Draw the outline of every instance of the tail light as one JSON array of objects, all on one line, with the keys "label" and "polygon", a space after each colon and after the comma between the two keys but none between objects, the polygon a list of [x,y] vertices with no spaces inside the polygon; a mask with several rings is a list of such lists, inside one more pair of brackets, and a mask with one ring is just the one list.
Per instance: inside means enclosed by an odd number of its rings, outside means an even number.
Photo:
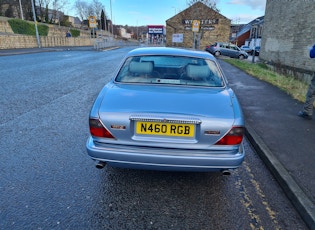
[{"label": "tail light", "polygon": [[99,119],[96,119],[90,118],[89,121],[90,132],[92,136],[96,137],[107,138],[114,138],[114,137],[103,125]]},{"label": "tail light", "polygon": [[235,127],[231,127],[233,128],[223,137],[214,145],[237,145],[241,143],[243,139],[244,133],[244,127],[236,126]]}]

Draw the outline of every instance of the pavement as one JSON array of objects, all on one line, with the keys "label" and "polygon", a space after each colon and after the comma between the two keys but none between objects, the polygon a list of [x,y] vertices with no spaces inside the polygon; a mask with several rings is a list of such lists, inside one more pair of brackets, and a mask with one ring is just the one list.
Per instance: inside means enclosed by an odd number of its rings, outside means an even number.
[{"label": "pavement", "polygon": [[[259,155],[280,185],[285,193],[301,216],[310,229],[315,230],[315,174],[313,170],[315,167],[315,116],[310,120],[306,120],[297,116],[297,114],[304,104],[297,101],[280,89],[253,77],[227,63],[220,59],[218,59],[229,81],[231,87],[235,92],[242,106],[245,118],[246,132],[246,136]],[[22,49],[0,50],[0,56],[42,52],[47,52],[67,50],[93,50],[93,47],[54,47],[50,48],[40,48]]]},{"label": "pavement", "polygon": [[69,51],[73,50],[88,51],[92,51],[94,50],[93,46],[86,46],[78,47],[68,46],[70,47],[64,46],[66,47],[45,47],[37,48],[39,47],[31,48],[26,48],[8,49],[0,49],[0,56],[17,55],[22,54],[26,54],[44,52],[49,52],[64,51],[68,50]]},{"label": "pavement", "polygon": [[310,229],[315,229],[315,174],[313,170],[315,166],[315,115],[312,120],[307,120],[296,116],[302,108],[304,104],[296,100],[280,89],[268,83],[253,77],[227,63],[223,60],[219,60],[220,64],[228,79],[230,86],[235,92],[242,107],[245,118],[246,136],[256,151],[279,183],[285,193]]}]

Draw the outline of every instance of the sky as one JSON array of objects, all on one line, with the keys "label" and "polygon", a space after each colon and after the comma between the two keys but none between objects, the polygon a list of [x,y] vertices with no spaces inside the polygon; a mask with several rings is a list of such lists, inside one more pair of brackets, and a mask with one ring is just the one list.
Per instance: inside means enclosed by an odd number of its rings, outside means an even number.
[{"label": "sky", "polygon": [[[99,0],[105,7],[105,11],[110,19],[112,15],[113,23],[117,25],[139,26],[154,25],[166,25],[165,21],[184,10],[188,8],[186,0]],[[265,13],[266,0],[216,0],[217,5],[222,15],[232,20],[231,24],[246,24],[258,17],[263,16]],[[72,16],[76,16],[75,10],[72,8],[70,3],[68,12],[64,12]],[[93,1],[91,0],[83,0],[88,3]],[[75,0],[71,0],[70,2],[75,2]]]}]

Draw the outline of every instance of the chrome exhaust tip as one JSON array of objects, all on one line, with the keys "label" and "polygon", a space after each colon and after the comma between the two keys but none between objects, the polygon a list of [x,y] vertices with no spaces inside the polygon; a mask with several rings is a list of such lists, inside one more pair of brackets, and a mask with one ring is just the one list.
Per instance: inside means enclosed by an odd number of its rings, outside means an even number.
[{"label": "chrome exhaust tip", "polygon": [[102,169],[106,166],[106,162],[100,161],[96,164],[96,168],[101,169]]},{"label": "chrome exhaust tip", "polygon": [[227,176],[231,175],[231,171],[229,170],[222,170],[221,173],[222,171],[222,175]]}]

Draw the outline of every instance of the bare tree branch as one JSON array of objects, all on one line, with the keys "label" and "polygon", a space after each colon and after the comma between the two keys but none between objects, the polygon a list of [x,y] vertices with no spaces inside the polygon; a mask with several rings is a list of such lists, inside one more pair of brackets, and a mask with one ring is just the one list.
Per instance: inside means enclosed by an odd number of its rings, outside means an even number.
[{"label": "bare tree branch", "polygon": [[186,0],[186,2],[188,6],[192,6],[194,4],[198,2],[200,2],[204,4],[210,8],[211,8],[216,11],[219,12],[220,12],[220,11],[217,6],[217,0]]}]

